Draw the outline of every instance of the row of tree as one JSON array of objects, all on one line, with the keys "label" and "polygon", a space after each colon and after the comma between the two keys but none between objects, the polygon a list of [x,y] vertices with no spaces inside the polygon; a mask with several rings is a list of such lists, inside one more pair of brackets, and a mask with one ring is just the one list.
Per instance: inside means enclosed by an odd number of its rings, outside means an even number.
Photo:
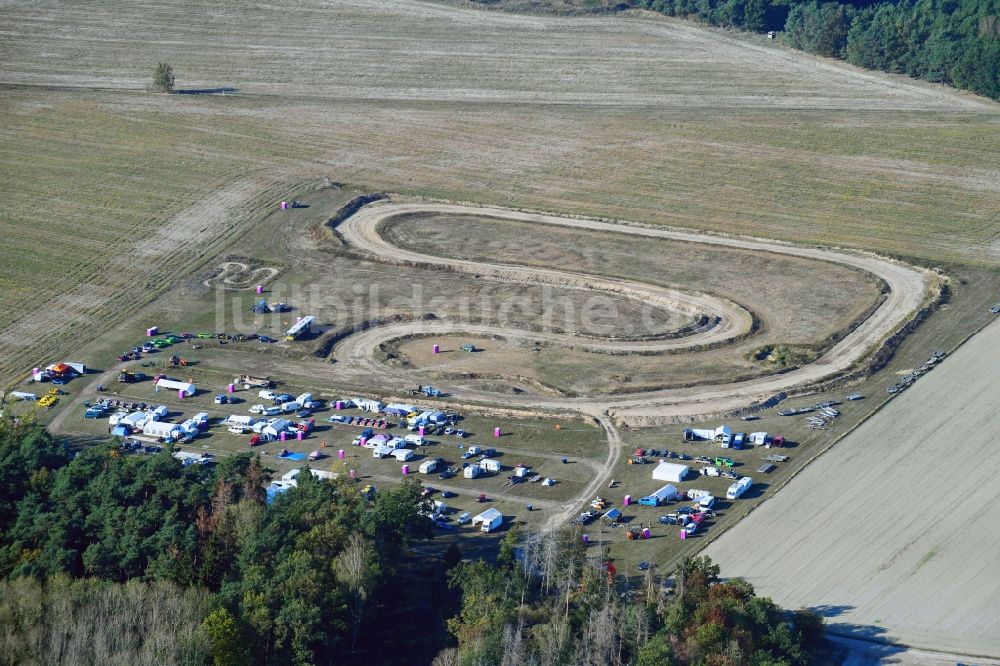
[{"label": "row of tree", "polygon": [[520,540],[520,550],[515,549],[515,536],[504,539],[496,565],[479,562],[459,564],[451,573],[451,584],[461,592],[461,611],[448,624],[459,643],[458,648],[445,650],[437,658],[437,665],[557,666],[562,665],[662,666],[698,664],[736,664],[802,665],[811,663],[823,637],[823,621],[812,611],[785,612],[769,599],[756,596],[753,587],[744,580],[719,581],[719,568],[706,557],[686,559],[673,575],[677,585],[669,595],[648,570],[643,583],[622,592],[608,572],[607,563],[590,559],[576,536],[566,533],[553,536],[534,535]]},{"label": "row of tree", "polygon": [[740,29],[753,32],[783,31],[785,41],[793,47],[824,56],[841,58],[859,66],[908,75],[967,89],[1000,100],[1000,0],[849,0],[822,2],[815,0],[636,0],[636,5],[672,16],[686,17],[712,25]]},{"label": "row of tree", "polygon": [[[53,644],[65,644],[72,655],[99,649],[101,654],[169,652],[159,663],[190,662],[189,655],[205,653],[218,664],[329,663],[354,650],[368,614],[396,602],[391,587],[408,543],[429,534],[430,523],[419,514],[427,508],[416,482],[381,491],[369,502],[351,482],[325,482],[303,473],[298,488],[266,504],[263,487],[267,476],[257,456],[243,455],[220,460],[214,467],[183,466],[167,452],[152,456],[121,456],[114,447],[95,447],[73,456],[37,426],[0,420],[0,577],[10,581],[0,593],[8,607],[0,607],[0,622],[11,636],[0,651],[4,663],[47,662]],[[164,648],[163,628],[148,633],[144,630],[169,616],[184,639]],[[63,659],[64,663],[111,663],[104,657],[92,659]],[[123,617],[100,632],[91,630],[119,614]],[[54,620],[77,617],[60,626]]]}]

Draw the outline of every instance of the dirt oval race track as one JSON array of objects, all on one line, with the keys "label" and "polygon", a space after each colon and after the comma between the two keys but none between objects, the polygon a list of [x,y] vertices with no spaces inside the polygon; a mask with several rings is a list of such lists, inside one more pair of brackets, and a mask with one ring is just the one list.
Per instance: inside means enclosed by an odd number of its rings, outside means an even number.
[{"label": "dirt oval race track", "polygon": [[819,381],[847,371],[900,326],[924,303],[933,280],[929,271],[870,254],[801,246],[759,239],[713,236],[674,230],[545,215],[494,208],[447,204],[380,202],[366,206],[338,225],[337,230],[348,244],[382,262],[440,266],[486,279],[517,284],[542,284],[612,293],[645,300],[667,309],[718,316],[721,323],[708,331],[680,339],[640,341],[595,341],[564,334],[531,332],[496,326],[463,324],[437,321],[388,324],[350,336],[336,345],[333,352],[340,373],[356,373],[389,385],[398,384],[402,375],[410,383],[421,383],[419,371],[393,369],[375,360],[373,352],[381,344],[408,335],[455,333],[523,337],[624,352],[674,349],[725,341],[748,330],[750,321],[748,312],[737,304],[705,294],[665,289],[643,283],[556,270],[444,258],[422,254],[392,245],[378,233],[381,222],[397,216],[423,213],[473,215],[590,230],[595,230],[796,256],[831,262],[866,271],[884,281],[888,288],[885,300],[870,316],[812,364],[786,373],[737,383],[655,391],[601,399],[582,397],[556,398],[499,394],[455,384],[448,386],[456,398],[540,409],[577,411],[594,416],[608,414],[616,418],[679,418],[737,409],[794,387]]}]

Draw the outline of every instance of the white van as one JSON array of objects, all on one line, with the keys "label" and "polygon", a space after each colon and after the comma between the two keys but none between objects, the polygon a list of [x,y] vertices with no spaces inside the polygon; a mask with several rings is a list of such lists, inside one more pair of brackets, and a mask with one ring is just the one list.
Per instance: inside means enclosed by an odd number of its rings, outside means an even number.
[{"label": "white van", "polygon": [[276,394],[273,392],[267,389],[259,391],[258,395],[261,399],[269,401],[273,400]]},{"label": "white van", "polygon": [[463,512],[457,519],[456,522],[459,524],[468,524],[471,520],[471,513],[467,512]]},{"label": "white van", "polygon": [[239,435],[245,434],[246,432],[250,430],[250,427],[246,425],[233,425],[228,428],[228,432]]},{"label": "white van", "polygon": [[266,416],[279,416],[282,412],[281,408],[276,406],[270,407],[265,407],[263,413]]}]

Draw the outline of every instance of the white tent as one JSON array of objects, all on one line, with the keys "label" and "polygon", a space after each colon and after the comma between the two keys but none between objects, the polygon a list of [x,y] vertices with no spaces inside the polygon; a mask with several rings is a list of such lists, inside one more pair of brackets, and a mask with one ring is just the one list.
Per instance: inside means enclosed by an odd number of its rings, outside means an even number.
[{"label": "white tent", "polygon": [[658,466],[653,470],[652,479],[657,480],[678,483],[682,481],[689,471],[688,466],[674,463],[669,463],[660,459]]},{"label": "white tent", "polygon": [[181,426],[177,424],[155,421],[147,421],[143,426],[143,434],[151,437],[164,438],[179,438],[184,432]]},{"label": "white tent", "polygon": [[262,432],[275,438],[279,437],[281,432],[284,432],[288,430],[291,424],[290,420],[284,419],[277,419],[265,426]]},{"label": "white tent", "polygon": [[481,525],[482,532],[488,532],[498,527],[502,524],[502,514],[495,508],[491,508],[472,518],[472,526]]},{"label": "white tent", "polygon": [[156,384],[157,389],[170,389],[182,391],[187,398],[195,394],[196,389],[194,384],[185,382],[181,382],[165,378],[161,378]]}]

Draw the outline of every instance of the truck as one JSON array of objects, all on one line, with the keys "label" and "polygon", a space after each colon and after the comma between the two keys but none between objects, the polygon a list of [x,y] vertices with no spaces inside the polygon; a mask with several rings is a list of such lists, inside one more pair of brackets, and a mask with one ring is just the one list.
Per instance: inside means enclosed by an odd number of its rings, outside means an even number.
[{"label": "truck", "polygon": [[743,495],[752,485],[752,477],[743,477],[731,485],[727,491],[727,499],[737,499]]},{"label": "truck", "polygon": [[711,495],[707,495],[700,498],[696,501],[695,505],[698,510],[703,511],[708,511],[713,509],[715,505],[715,497]]},{"label": "truck", "polygon": [[275,382],[266,377],[259,377],[245,374],[234,378],[233,383],[235,385],[242,385],[247,390],[255,388],[269,389],[275,387]]}]

